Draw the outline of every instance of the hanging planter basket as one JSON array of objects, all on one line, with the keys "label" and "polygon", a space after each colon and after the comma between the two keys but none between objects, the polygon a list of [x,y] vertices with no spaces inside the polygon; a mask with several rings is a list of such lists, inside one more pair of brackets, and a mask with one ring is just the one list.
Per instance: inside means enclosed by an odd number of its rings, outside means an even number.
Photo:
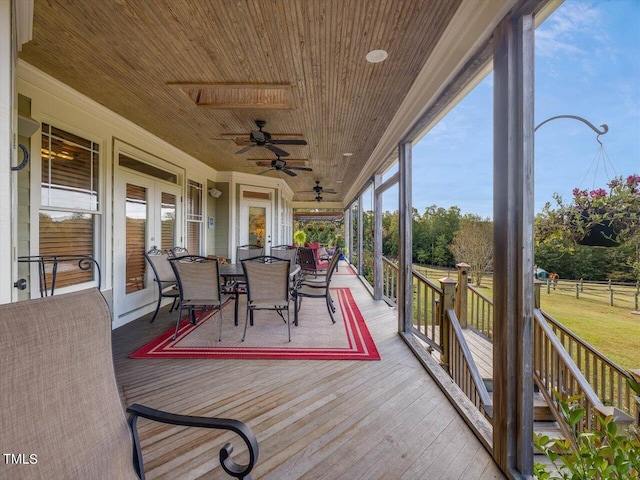
[{"label": "hanging planter basket", "polygon": [[323,232],[325,228],[323,225],[319,225],[321,226],[318,226],[318,232]]},{"label": "hanging planter basket", "polygon": [[307,231],[312,232],[314,231],[314,226],[312,225],[308,225],[306,228]]},{"label": "hanging planter basket", "polygon": [[336,231],[336,227],[335,225],[331,225],[329,228],[330,232],[334,232]]},{"label": "hanging planter basket", "polygon": [[[619,237],[619,233],[614,226],[611,221],[607,219],[606,211],[602,210],[583,210],[580,215],[582,223],[587,225],[584,235],[576,241],[579,245],[588,246],[615,247],[620,246]],[[594,223],[594,218],[604,218],[600,222]]]}]

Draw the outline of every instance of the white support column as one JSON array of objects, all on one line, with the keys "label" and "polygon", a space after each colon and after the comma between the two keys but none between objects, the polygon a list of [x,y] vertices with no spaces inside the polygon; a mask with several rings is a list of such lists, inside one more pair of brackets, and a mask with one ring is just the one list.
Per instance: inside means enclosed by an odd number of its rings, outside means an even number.
[{"label": "white support column", "polygon": [[358,198],[358,225],[357,223],[358,229],[357,233],[358,243],[358,251],[357,255],[358,261],[358,275],[363,276],[363,267],[362,269],[363,261],[363,207],[362,194],[360,194]]},{"label": "white support column", "polygon": [[533,409],[532,355],[534,294],[533,275],[533,260],[534,132],[534,17],[528,11],[502,21],[494,31],[494,229],[494,395],[494,414],[493,455],[499,466],[514,478],[532,479],[533,455],[532,441]]},{"label": "white support column", "polygon": [[412,158],[412,144],[408,142],[398,144],[399,180],[399,270],[397,291],[398,295],[398,327],[400,332],[410,332],[412,327],[413,307],[412,266]]},{"label": "white support column", "polygon": [[14,99],[14,74],[15,62],[12,4],[12,0],[0,0],[0,303],[8,303],[12,301],[13,289],[14,253],[15,249],[13,220],[15,213],[15,190],[13,186],[15,179],[15,173],[10,171],[15,155],[15,144],[14,140],[15,124]]},{"label": "white support column", "polygon": [[382,184],[382,175],[376,174],[374,178],[373,192],[374,198],[374,236],[373,240],[374,270],[374,299],[381,300],[383,295],[383,266],[382,257],[383,253],[382,244],[382,208],[383,210],[382,191],[378,189]]}]

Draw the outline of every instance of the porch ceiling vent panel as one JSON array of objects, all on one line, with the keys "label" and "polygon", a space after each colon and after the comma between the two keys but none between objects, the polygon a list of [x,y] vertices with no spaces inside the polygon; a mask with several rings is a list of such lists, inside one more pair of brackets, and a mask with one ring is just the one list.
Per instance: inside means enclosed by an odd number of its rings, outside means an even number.
[{"label": "porch ceiling vent panel", "polygon": [[225,109],[234,108],[286,109],[294,109],[291,86],[284,84],[252,84],[230,83],[167,83],[182,92],[194,103],[198,106],[202,106]]}]

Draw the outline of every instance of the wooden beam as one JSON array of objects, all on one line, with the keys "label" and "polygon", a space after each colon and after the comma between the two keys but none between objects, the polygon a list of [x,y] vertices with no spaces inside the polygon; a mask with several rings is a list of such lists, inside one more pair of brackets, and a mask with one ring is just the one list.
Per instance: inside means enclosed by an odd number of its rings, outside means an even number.
[{"label": "wooden beam", "polygon": [[412,146],[410,142],[398,144],[399,160],[399,253],[398,296],[398,327],[400,332],[410,332],[412,328],[413,306],[412,266]]},{"label": "wooden beam", "polygon": [[532,446],[533,406],[532,355],[534,293],[533,278],[533,198],[534,186],[533,169],[534,97],[534,23],[532,15],[520,15],[502,20],[494,32],[494,250],[494,457],[499,466],[513,478],[533,478],[533,450]]}]

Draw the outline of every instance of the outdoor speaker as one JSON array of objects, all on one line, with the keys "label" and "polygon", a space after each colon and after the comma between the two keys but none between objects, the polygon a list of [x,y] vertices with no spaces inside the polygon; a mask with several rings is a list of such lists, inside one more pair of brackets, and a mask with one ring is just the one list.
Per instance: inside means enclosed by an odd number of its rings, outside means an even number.
[{"label": "outdoor speaker", "polygon": [[213,198],[219,198],[222,194],[222,192],[214,188],[210,188],[208,192]]}]

